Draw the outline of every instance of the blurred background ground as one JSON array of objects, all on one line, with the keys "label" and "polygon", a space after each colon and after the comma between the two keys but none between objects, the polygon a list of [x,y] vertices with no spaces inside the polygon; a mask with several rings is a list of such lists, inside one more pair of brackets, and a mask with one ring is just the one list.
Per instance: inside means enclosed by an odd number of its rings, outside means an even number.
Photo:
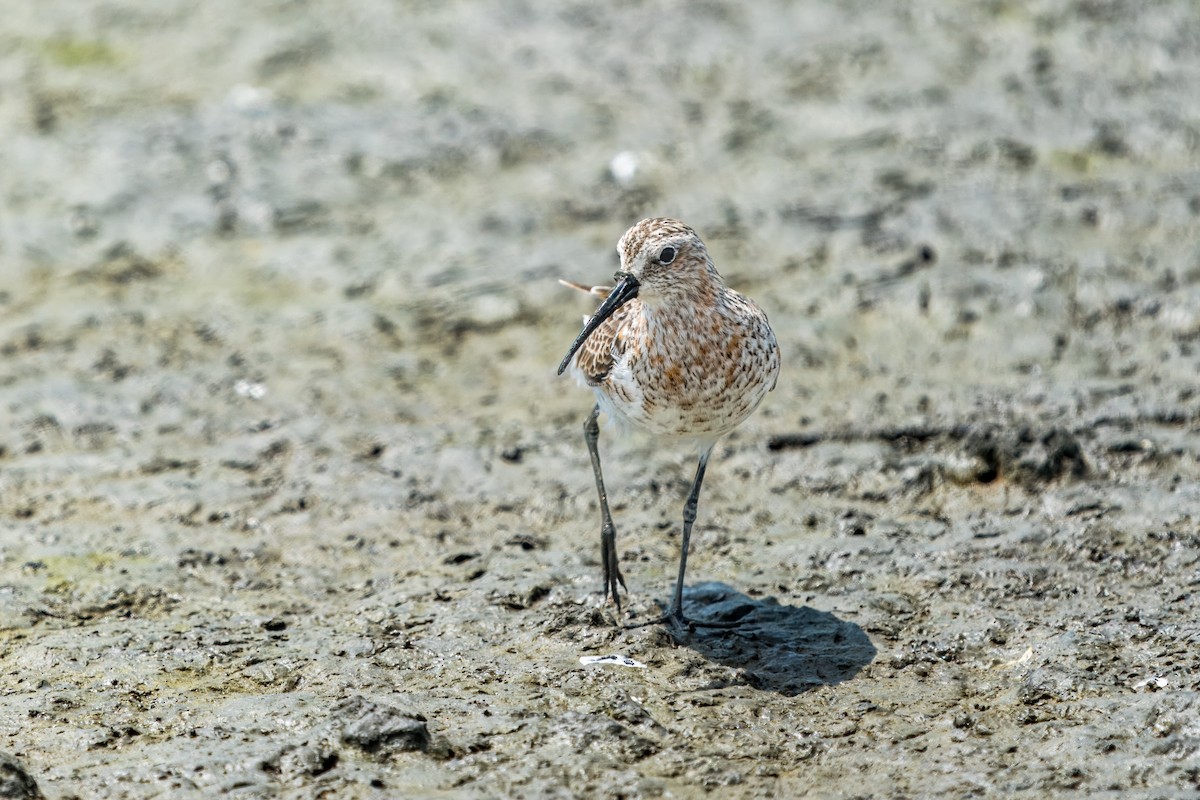
[{"label": "blurred background ground", "polygon": [[[1200,319],[1200,16],[1192,2],[838,2],[561,4],[124,2],[11,4],[0,41],[0,670],[0,746],[17,796],[90,797],[687,796],[1190,796],[1200,789],[1196,594],[1200,579],[1196,351]],[[745,616],[740,635],[698,634],[677,644],[657,627],[618,631],[601,601],[595,500],[580,426],[592,400],[553,371],[590,305],[554,279],[602,283],[615,269],[617,237],[648,215],[677,215],[700,231],[728,282],[761,302],[782,342],[785,372],[758,414],[716,449],[694,542],[688,601],[700,612]],[[671,589],[691,454],[603,439],[633,620],[652,616]],[[627,654],[647,667],[582,666],[581,655]]]}]

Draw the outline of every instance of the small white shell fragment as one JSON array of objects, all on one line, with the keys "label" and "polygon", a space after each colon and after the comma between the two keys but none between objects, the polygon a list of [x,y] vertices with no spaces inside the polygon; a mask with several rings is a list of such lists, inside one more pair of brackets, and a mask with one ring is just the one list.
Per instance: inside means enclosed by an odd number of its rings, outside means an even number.
[{"label": "small white shell fragment", "polygon": [[632,184],[641,165],[641,160],[637,153],[630,151],[621,151],[612,157],[609,164],[610,173],[617,183],[623,186],[628,186]]},{"label": "small white shell fragment", "polygon": [[647,669],[647,665],[626,656],[617,654],[611,654],[602,656],[581,656],[579,660],[582,665],[589,666],[595,664],[621,666],[643,669]]},{"label": "small white shell fragment", "polygon": [[1017,659],[996,665],[996,668],[1003,669],[1011,668],[1019,666],[1028,662],[1032,659],[1033,654],[1033,650],[1030,645],[1023,654]]},{"label": "small white shell fragment", "polygon": [[266,388],[264,384],[243,380],[239,380],[235,383],[234,390],[238,396],[255,400],[259,400],[266,396]]},{"label": "small white shell fragment", "polygon": [[243,83],[233,86],[227,94],[227,102],[235,108],[243,110],[252,110],[265,108],[271,105],[273,98],[272,92],[268,89]]},{"label": "small white shell fragment", "polygon": [[1168,686],[1168,680],[1162,676],[1153,675],[1133,684],[1132,688],[1135,690],[1147,689],[1151,691],[1156,691],[1164,689]]}]

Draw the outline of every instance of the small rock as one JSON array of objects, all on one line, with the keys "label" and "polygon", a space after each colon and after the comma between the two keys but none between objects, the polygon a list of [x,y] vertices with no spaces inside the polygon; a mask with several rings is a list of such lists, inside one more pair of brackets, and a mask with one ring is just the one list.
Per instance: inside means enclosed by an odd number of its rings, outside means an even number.
[{"label": "small rock", "polygon": [[424,717],[419,714],[407,712],[394,707],[368,700],[356,695],[339,705],[335,712],[345,720],[341,734],[342,741],[371,753],[411,751],[426,751],[430,744],[430,737]]},{"label": "small rock", "polygon": [[282,749],[278,754],[262,763],[262,769],[269,774],[277,775],[283,781],[291,781],[309,776],[319,776],[337,766],[339,757],[336,751],[324,745],[303,744],[298,746],[289,746]]},{"label": "small rock", "polygon": [[37,785],[35,780],[15,757],[7,753],[0,752],[0,798],[12,798],[16,800],[44,800],[44,796]]}]

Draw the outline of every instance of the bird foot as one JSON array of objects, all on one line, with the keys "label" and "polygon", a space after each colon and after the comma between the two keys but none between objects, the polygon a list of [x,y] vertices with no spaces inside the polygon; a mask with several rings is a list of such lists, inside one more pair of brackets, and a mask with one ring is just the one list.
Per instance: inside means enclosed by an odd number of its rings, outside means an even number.
[{"label": "bird foot", "polygon": [[658,625],[663,625],[674,631],[685,633],[692,633],[699,629],[730,630],[738,628],[743,624],[741,620],[726,621],[710,620],[702,620],[685,617],[681,610],[670,611],[655,618],[643,622],[627,624],[622,626],[627,629],[633,629]]}]

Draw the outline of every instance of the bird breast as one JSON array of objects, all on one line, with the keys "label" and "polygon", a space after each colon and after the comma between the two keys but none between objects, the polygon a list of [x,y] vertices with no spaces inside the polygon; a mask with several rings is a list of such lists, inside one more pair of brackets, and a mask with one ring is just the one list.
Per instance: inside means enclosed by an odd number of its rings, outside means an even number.
[{"label": "bird breast", "polygon": [[593,384],[604,408],[611,414],[657,436],[714,437],[730,431],[748,417],[773,386],[779,370],[779,348],[762,311],[747,299],[729,290],[721,302],[684,308],[640,306],[615,327],[611,341],[612,362],[603,379]]}]

